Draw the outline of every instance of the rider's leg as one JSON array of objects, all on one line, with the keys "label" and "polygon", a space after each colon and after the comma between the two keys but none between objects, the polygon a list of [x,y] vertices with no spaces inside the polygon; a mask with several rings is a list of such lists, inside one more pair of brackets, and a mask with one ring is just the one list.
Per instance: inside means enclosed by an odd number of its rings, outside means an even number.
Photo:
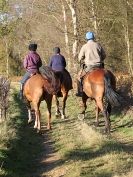
[{"label": "rider's leg", "polygon": [[83,90],[82,79],[81,77],[80,80],[77,80],[77,91],[76,96],[82,97]]},{"label": "rider's leg", "polygon": [[82,79],[84,74],[85,76],[83,69],[81,69],[78,74],[77,85],[77,91],[76,96],[82,97],[83,90]]},{"label": "rider's leg", "polygon": [[30,73],[28,72],[27,71],[20,82],[20,92],[19,96],[20,94],[20,99],[23,99],[23,88],[25,83],[30,77]]}]

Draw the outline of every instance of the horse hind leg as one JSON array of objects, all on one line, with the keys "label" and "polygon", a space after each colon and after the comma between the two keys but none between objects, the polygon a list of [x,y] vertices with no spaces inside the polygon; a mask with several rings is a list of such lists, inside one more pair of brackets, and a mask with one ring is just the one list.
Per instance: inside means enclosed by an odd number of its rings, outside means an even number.
[{"label": "horse hind leg", "polygon": [[108,102],[107,107],[106,111],[107,109],[107,115],[110,122],[110,116],[112,108],[111,104],[109,103]]},{"label": "horse hind leg", "polygon": [[56,95],[54,96],[56,105],[56,111],[55,116],[57,117],[61,115],[61,113],[59,107],[59,101],[57,96]]},{"label": "horse hind leg", "polygon": [[48,119],[47,128],[49,131],[51,128],[51,112],[52,100],[52,96],[50,94],[49,98],[46,99],[47,107],[48,111],[47,112]]},{"label": "horse hind leg", "polygon": [[96,104],[96,121],[95,126],[98,127],[99,125],[99,115],[100,109]]},{"label": "horse hind leg", "polygon": [[40,122],[40,110],[38,109],[39,110],[35,110],[35,117],[36,117],[35,121],[34,128],[37,129],[38,132],[40,132],[40,127],[41,129]]},{"label": "horse hind leg", "polygon": [[104,108],[102,99],[97,99],[99,100],[96,100],[97,105],[102,112],[105,120],[105,133],[110,133],[110,126],[111,128],[110,121],[109,114],[107,114],[107,110],[108,109]]},{"label": "horse hind leg", "polygon": [[83,103],[82,108],[82,112],[78,115],[78,119],[83,120],[85,117],[85,112],[87,108],[87,104],[86,104],[88,97],[87,98],[86,94],[83,93],[82,98],[82,105]]},{"label": "horse hind leg", "polygon": [[66,102],[68,94],[68,92],[64,92],[66,93],[63,93],[63,97],[62,106],[61,115],[61,119],[65,119],[66,117],[65,110],[66,106]]},{"label": "horse hind leg", "polygon": [[31,108],[28,108],[28,124],[29,124],[33,121],[31,112]]},{"label": "horse hind leg", "polygon": [[24,101],[26,102],[26,106],[28,110],[28,124],[30,124],[33,120],[31,110],[31,106],[29,101],[28,100]]},{"label": "horse hind leg", "polygon": [[33,103],[33,105],[35,112],[35,121],[34,128],[37,129],[37,132],[40,132],[41,126],[40,122],[40,118],[41,114],[40,116],[40,110],[39,109],[40,103]]}]

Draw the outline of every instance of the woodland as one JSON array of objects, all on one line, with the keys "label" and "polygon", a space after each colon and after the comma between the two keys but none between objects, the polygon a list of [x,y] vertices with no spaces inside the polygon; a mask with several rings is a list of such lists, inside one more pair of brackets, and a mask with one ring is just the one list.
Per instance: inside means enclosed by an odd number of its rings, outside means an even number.
[{"label": "woodland", "polygon": [[[133,0],[0,0],[0,177],[62,177],[133,177],[133,34]],[[46,127],[47,119],[47,110],[46,101],[42,102],[40,106],[42,130],[41,134],[37,134],[35,127],[33,129],[33,122],[27,125],[28,119],[28,112],[26,106],[19,96],[20,83],[19,82],[25,72],[23,68],[23,60],[28,51],[29,43],[34,42],[38,44],[37,51],[41,57],[44,65],[47,65],[55,47],[60,47],[62,55],[65,57],[67,64],[67,69],[70,73],[73,81],[77,80],[77,75],[80,68],[78,61],[78,55],[82,45],[86,43],[85,34],[89,31],[94,32],[96,41],[100,43],[106,51],[105,68],[111,70],[116,77],[117,85],[117,92],[121,97],[121,105],[117,107],[113,107],[110,118],[111,124],[111,131],[109,136],[105,134],[104,129],[106,122],[104,123],[103,115],[99,112],[99,127],[95,126],[95,119],[96,115],[95,108],[95,101],[88,100],[85,120],[79,118],[81,111],[81,98],[75,96],[76,81],[73,84],[73,88],[68,95],[66,106],[66,118],[62,120],[61,118],[55,116],[56,105],[54,99],[53,100],[51,111],[52,116],[51,120],[52,130],[48,131]],[[31,114],[34,119],[34,109]]]},{"label": "woodland", "polygon": [[105,50],[107,56],[105,62],[105,67],[115,72],[131,75],[132,77],[133,73],[133,27],[133,0],[49,0],[0,0],[0,70],[0,74],[8,76],[21,76],[24,72],[22,62],[28,51],[28,46],[30,42],[36,42],[38,45],[38,53],[41,55],[44,65],[48,64],[49,59],[53,52],[53,48],[58,45],[61,49],[61,52],[65,57],[67,61],[67,69],[73,74],[77,74],[79,66],[78,59],[78,54],[81,47],[86,41],[85,38],[86,31],[94,31],[97,42],[101,43]]}]

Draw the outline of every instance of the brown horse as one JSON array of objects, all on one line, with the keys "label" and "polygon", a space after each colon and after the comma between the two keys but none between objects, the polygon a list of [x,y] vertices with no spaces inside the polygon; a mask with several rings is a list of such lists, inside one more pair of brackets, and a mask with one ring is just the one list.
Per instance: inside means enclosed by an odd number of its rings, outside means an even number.
[{"label": "brown horse", "polygon": [[65,111],[66,103],[68,95],[69,90],[73,89],[72,83],[72,79],[68,71],[66,70],[65,69],[62,73],[61,85],[61,89],[60,92],[61,90],[62,100],[62,108],[60,111],[59,98],[60,96],[57,95],[59,94],[55,95],[56,109],[56,116],[61,116],[62,119],[65,119],[66,118]]},{"label": "brown horse", "polygon": [[[83,106],[83,110],[81,114],[82,114],[84,119],[85,115],[85,112],[87,107],[86,103],[88,98],[94,99],[96,103],[96,125],[98,126],[99,123],[98,118],[99,112],[102,111],[105,121],[105,132],[110,133],[110,115],[112,106],[119,105],[120,99],[120,97],[116,91],[116,81],[115,77],[111,71],[103,69],[96,69],[92,71],[87,73],[84,77],[83,80],[83,93],[82,98]],[[106,106],[104,103],[104,97],[106,101]]]},{"label": "brown horse", "polygon": [[35,121],[34,128],[36,128],[38,132],[39,132],[41,128],[40,119],[40,111],[39,109],[41,101],[45,100],[47,105],[48,113],[48,120],[47,129],[51,129],[51,112],[52,96],[57,93],[60,87],[60,82],[58,78],[57,79],[54,73],[51,69],[47,67],[43,67],[41,70],[41,74],[37,74],[33,76],[25,83],[24,88],[24,94],[25,100],[27,104],[28,112],[28,118],[29,116],[28,122],[29,124],[32,120],[31,111],[31,104],[32,102],[32,106],[35,112]]}]

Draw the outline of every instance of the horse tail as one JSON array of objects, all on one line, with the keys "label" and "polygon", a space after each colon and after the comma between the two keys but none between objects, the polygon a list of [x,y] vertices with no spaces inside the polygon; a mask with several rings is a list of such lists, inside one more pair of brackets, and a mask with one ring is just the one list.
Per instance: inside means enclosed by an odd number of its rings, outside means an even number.
[{"label": "horse tail", "polygon": [[111,80],[112,82],[110,75],[104,75],[104,79],[105,89],[105,95],[109,103],[113,106],[120,106],[121,97],[120,96],[115,90],[112,85],[112,84]]}]

